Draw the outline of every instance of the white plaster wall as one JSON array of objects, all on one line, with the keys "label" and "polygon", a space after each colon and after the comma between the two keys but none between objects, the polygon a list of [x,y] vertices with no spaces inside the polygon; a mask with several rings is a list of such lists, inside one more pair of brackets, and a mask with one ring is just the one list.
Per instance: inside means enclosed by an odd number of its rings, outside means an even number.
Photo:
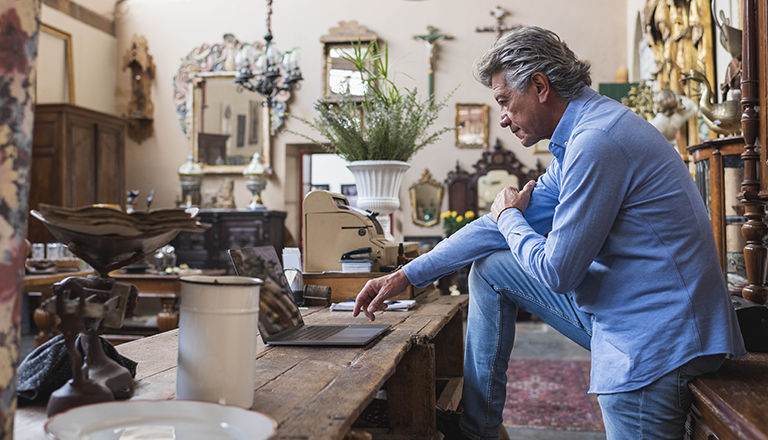
[{"label": "white plaster wall", "polygon": [[[115,95],[117,75],[115,69],[118,57],[117,52],[118,42],[117,38],[58,11],[43,4],[41,14],[41,22],[70,34],[72,38],[75,87],[75,105],[111,114],[117,114]],[[39,83],[52,82],[61,82],[59,70],[40,69],[37,78]],[[39,98],[39,102],[52,102],[57,101],[42,94]]]},{"label": "white plaster wall", "polygon": [[[475,27],[495,23],[489,12],[500,3],[496,0],[434,0],[415,2],[383,0],[282,0],[273,4],[272,29],[278,48],[302,47],[304,81],[290,103],[290,112],[306,118],[314,117],[312,105],[321,95],[321,45],[318,39],[341,20],[356,20],[389,42],[390,60],[399,85],[427,91],[426,55],[423,44],[410,38],[413,34],[425,34],[427,24],[455,37],[441,43],[435,55],[435,93],[440,100],[457,87],[435,127],[453,126],[455,103],[487,103],[491,109],[490,139],[501,138],[504,147],[515,152],[523,163],[532,166],[540,159],[547,165],[550,155],[532,155],[515,137],[497,126],[498,114],[490,92],[472,78],[471,65],[494,41],[496,35],[475,33]],[[133,34],[146,36],[157,70],[151,96],[155,104],[155,135],[140,145],[129,141],[127,161],[127,188],[140,189],[143,195],[156,188],[155,207],[171,207],[180,195],[177,171],[191,149],[191,142],[181,131],[172,101],[172,79],[180,65],[180,59],[200,44],[220,42],[224,33],[231,32],[242,41],[254,41],[265,34],[265,7],[262,1],[230,0],[214,2],[204,0],[127,0],[119,4],[116,23],[119,54],[125,50]],[[552,0],[542,0],[535,2],[502,2],[501,6],[513,13],[504,20],[506,24],[540,25],[558,33],[580,57],[592,63],[594,87],[601,82],[613,82],[617,68],[627,65],[626,6],[624,2]],[[440,226],[426,229],[411,224],[408,187],[420,178],[425,167],[441,182],[458,162],[467,170],[480,158],[482,150],[460,150],[455,147],[453,135],[449,134],[415,156],[403,180],[400,211],[395,215],[395,235],[441,235]],[[273,140],[273,163],[275,174],[263,195],[265,204],[272,209],[288,211],[287,226],[296,238],[298,229],[297,161],[295,153],[285,154],[305,140],[282,130]],[[118,78],[118,106],[122,109],[128,95],[128,75],[120,71]],[[242,178],[236,177],[236,203],[243,208],[250,198]],[[298,121],[288,119],[286,128],[310,134],[309,130]],[[221,179],[205,177],[204,189],[216,188]]]}]

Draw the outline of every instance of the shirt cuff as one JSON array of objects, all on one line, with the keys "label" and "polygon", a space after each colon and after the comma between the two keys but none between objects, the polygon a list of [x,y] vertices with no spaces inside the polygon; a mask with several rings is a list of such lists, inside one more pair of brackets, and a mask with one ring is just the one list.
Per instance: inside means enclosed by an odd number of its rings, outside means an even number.
[{"label": "shirt cuff", "polygon": [[502,212],[497,222],[499,230],[505,237],[509,235],[509,233],[517,229],[522,226],[530,227],[522,212],[516,208],[510,208]]},{"label": "shirt cuff", "polygon": [[429,252],[418,257],[401,268],[412,285],[418,288],[425,287],[435,281],[430,278],[434,277],[435,270],[434,272],[432,265],[429,261]]}]

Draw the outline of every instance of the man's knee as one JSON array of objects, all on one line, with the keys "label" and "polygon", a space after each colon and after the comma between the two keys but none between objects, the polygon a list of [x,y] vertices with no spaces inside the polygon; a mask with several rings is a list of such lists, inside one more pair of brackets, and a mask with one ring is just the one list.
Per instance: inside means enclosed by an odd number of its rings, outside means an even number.
[{"label": "man's knee", "polygon": [[473,262],[470,274],[470,282],[474,276],[481,276],[486,279],[493,278],[494,275],[506,274],[507,277],[516,273],[525,274],[517,261],[509,250],[499,250],[490,255]]}]

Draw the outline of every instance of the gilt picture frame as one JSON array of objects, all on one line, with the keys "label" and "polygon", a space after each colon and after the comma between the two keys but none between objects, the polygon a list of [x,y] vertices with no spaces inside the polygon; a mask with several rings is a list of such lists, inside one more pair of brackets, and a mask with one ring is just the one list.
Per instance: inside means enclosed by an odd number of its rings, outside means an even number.
[{"label": "gilt picture frame", "polygon": [[488,105],[483,103],[456,103],[456,117],[455,121],[456,127],[456,147],[461,148],[471,148],[484,149],[488,148],[489,125],[488,112]]},{"label": "gilt picture frame", "polygon": [[39,26],[41,30],[38,63],[38,72],[43,71],[62,78],[62,83],[55,81],[37,81],[37,97],[46,96],[56,102],[66,102],[70,104],[76,104],[72,35],[42,22]]}]

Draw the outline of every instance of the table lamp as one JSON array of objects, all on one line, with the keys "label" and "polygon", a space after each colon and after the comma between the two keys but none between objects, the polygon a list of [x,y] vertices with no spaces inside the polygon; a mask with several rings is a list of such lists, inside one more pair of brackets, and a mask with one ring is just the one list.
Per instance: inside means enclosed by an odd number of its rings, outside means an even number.
[{"label": "table lamp", "polygon": [[182,192],[182,202],[181,207],[188,208],[198,206],[201,200],[200,188],[201,189],[203,173],[201,165],[194,160],[194,155],[190,153],[186,162],[178,170]]}]

